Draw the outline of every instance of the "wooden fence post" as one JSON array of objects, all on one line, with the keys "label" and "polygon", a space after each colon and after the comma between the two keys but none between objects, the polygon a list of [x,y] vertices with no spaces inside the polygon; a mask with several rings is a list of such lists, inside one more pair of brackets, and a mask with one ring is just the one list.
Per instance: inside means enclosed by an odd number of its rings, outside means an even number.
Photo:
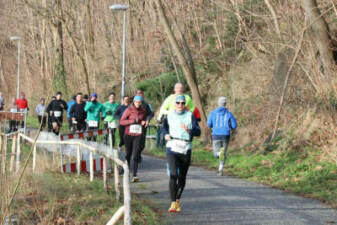
[{"label": "wooden fence post", "polygon": [[13,170],[15,157],[16,151],[16,146],[17,134],[13,136],[12,143],[12,150],[11,154],[10,167],[10,172],[14,171]]},{"label": "wooden fence post", "polygon": [[106,163],[107,161],[105,155],[103,158],[103,180],[104,190],[107,190],[107,163]]},{"label": "wooden fence post", "polygon": [[93,153],[90,149],[89,157],[90,171],[90,182],[94,181],[93,180],[94,175],[93,162]]},{"label": "wooden fence post", "polygon": [[124,169],[123,185],[124,193],[124,204],[125,208],[124,219],[124,225],[130,225],[132,224],[131,215],[131,199],[129,175],[129,169],[127,163],[124,163],[123,167]]},{"label": "wooden fence post", "polygon": [[4,138],[3,145],[2,163],[2,171],[4,175],[6,172],[6,166],[7,156],[8,138],[5,134]]},{"label": "wooden fence post", "polygon": [[60,165],[61,173],[64,173],[63,166],[63,147],[60,143],[60,148],[59,146],[60,152]]},{"label": "wooden fence post", "polygon": [[36,143],[33,147],[33,159],[31,160],[33,160],[32,164],[32,168],[33,172],[35,172],[36,164]]},{"label": "wooden fence post", "polygon": [[[114,180],[115,182],[114,187],[115,185],[116,200],[119,201],[120,199],[120,195],[119,182],[120,184],[119,179],[119,174],[118,165],[115,161],[114,166]],[[117,154],[118,155],[116,150],[114,150],[114,159],[117,159],[118,158]]]},{"label": "wooden fence post", "polygon": [[77,165],[76,163],[77,169],[77,174],[80,175],[81,169],[81,158],[80,149],[80,145],[78,145],[77,152]]},{"label": "wooden fence post", "polygon": [[18,172],[20,168],[20,164],[21,150],[21,138],[20,133],[18,133],[17,144],[16,164],[16,172]]}]

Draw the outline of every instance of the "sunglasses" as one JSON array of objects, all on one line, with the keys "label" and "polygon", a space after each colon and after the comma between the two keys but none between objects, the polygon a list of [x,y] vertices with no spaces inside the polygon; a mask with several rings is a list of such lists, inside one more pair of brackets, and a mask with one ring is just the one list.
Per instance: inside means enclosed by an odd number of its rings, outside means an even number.
[{"label": "sunglasses", "polygon": [[177,105],[185,105],[185,102],[176,102]]}]

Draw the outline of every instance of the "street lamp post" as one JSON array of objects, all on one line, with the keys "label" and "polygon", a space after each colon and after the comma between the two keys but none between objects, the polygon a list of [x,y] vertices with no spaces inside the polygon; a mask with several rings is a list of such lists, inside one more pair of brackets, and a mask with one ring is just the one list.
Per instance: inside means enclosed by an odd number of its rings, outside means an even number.
[{"label": "street lamp post", "polygon": [[123,105],[123,98],[125,94],[125,66],[126,48],[126,11],[128,8],[129,7],[125,5],[115,4],[116,5],[111,5],[110,8],[112,10],[117,10],[122,11],[124,12],[123,21],[123,38],[122,55],[122,82],[121,97],[121,101]]},{"label": "street lamp post", "polygon": [[18,54],[17,59],[18,63],[17,76],[17,98],[19,98],[20,90],[20,59],[21,43],[21,38],[17,36],[12,36],[11,35],[10,40],[15,41],[17,40],[18,42]]}]

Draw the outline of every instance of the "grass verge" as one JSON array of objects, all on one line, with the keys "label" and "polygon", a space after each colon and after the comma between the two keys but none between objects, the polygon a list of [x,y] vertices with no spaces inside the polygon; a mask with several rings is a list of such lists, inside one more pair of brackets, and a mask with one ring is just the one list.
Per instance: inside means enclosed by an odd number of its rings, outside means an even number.
[{"label": "grass verge", "polygon": [[[102,224],[106,224],[116,211],[124,203],[116,202],[114,191],[106,192],[103,188],[103,183],[101,179],[97,178],[90,182],[88,176],[84,175],[78,176],[74,174],[62,174],[52,170],[49,158],[42,159],[43,154],[38,156],[38,163],[39,167],[36,173],[32,173],[30,165],[28,166],[13,204],[10,211],[12,215],[15,214],[18,219],[25,224]],[[142,200],[137,195],[132,195],[132,216],[133,224],[146,225],[153,225],[160,224],[159,219],[159,214],[155,212],[150,202]],[[8,174],[10,191],[18,179],[15,174]],[[26,145],[22,145],[22,158],[24,161],[31,146]],[[10,150],[11,141],[8,144]],[[123,224],[123,220],[118,224]]]}]

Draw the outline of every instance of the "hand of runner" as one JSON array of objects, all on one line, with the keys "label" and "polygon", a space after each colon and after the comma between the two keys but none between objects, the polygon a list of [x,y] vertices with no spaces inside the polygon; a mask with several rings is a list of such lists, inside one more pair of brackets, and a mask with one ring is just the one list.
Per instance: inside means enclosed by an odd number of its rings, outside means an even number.
[{"label": "hand of runner", "polygon": [[166,134],[165,137],[166,142],[167,141],[171,140],[171,138],[169,134]]},{"label": "hand of runner", "polygon": [[145,121],[145,127],[148,127],[149,125],[149,121]]},{"label": "hand of runner", "polygon": [[148,121],[141,121],[141,125],[144,126],[146,126],[146,122]]},{"label": "hand of runner", "polygon": [[187,132],[189,133],[191,131],[187,128],[186,124],[181,124],[181,128],[182,128]]}]

